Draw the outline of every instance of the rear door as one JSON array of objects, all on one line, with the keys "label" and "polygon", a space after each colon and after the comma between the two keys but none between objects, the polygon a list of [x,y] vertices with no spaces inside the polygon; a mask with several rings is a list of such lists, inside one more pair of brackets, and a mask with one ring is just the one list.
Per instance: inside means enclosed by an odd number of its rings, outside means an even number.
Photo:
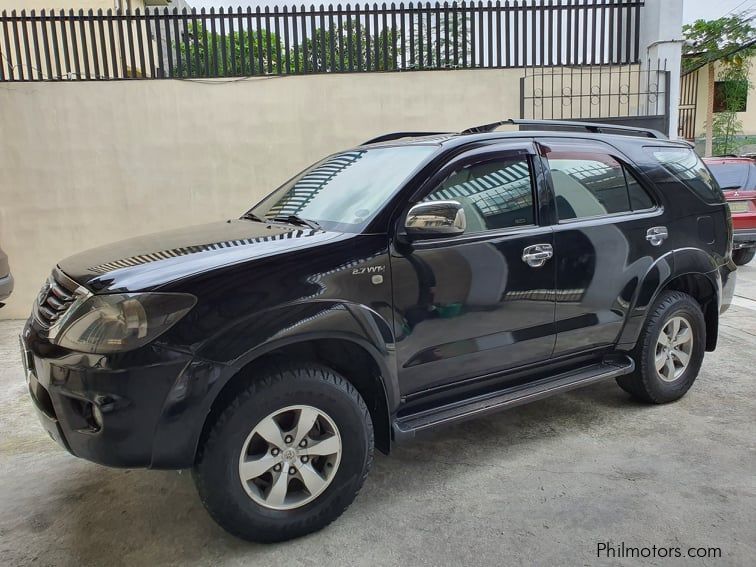
[{"label": "rear door", "polygon": [[522,255],[532,246],[553,247],[552,226],[539,226],[538,186],[543,186],[541,165],[532,142],[518,141],[475,150],[456,158],[433,177],[417,200],[456,200],[462,204],[467,218],[467,231],[461,236],[414,242],[410,245],[394,245],[391,260],[400,384],[404,395],[550,358],[554,344],[554,265],[550,259],[525,261]]},{"label": "rear door", "polygon": [[612,147],[595,140],[556,139],[543,139],[543,154],[553,189],[557,223],[554,227],[554,249],[556,272],[556,319],[557,335],[554,357],[610,345],[617,340],[638,285],[653,263],[670,249],[663,213],[651,188],[629,162]]}]

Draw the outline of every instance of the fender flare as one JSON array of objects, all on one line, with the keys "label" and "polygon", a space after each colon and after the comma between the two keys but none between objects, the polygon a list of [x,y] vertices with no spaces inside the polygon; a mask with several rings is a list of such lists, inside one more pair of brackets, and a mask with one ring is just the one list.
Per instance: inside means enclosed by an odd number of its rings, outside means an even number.
[{"label": "fender flare", "polygon": [[[694,248],[685,248],[672,251],[659,258],[649,268],[640,281],[629,310],[627,320],[620,334],[617,347],[623,350],[629,350],[634,347],[645,322],[649,309],[656,301],[662,291],[667,288],[672,281],[681,277],[689,275],[704,277],[711,284],[718,308],[722,295],[722,284],[717,265],[713,262],[711,257],[702,250]],[[720,312],[717,307],[716,313]]]},{"label": "fender flare", "polygon": [[[251,342],[255,345],[245,350],[230,360],[220,360],[207,356],[212,350],[205,353],[198,352],[194,359],[185,369],[168,394],[167,400],[180,400],[179,407],[170,402],[164,405],[153,445],[153,468],[171,468],[191,466],[208,417],[225,387],[245,368],[261,357],[285,346],[322,339],[343,340],[359,346],[370,356],[381,372],[377,379],[381,386],[387,410],[386,421],[390,425],[391,414],[398,406],[400,397],[392,329],[388,322],[376,311],[367,306],[339,301],[317,300],[276,307],[275,311],[303,314],[308,316],[302,318],[272,317],[269,321],[285,322],[285,325],[254,328],[255,336],[266,333],[268,340]],[[176,436],[178,431],[183,442],[177,447]],[[256,317],[249,317],[250,325],[255,325]],[[224,340],[222,335],[216,339]]]}]

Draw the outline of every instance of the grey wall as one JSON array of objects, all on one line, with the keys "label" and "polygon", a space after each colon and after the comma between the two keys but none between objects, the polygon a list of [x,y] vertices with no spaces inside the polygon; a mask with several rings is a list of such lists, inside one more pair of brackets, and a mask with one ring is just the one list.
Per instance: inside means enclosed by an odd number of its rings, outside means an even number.
[{"label": "grey wall", "polygon": [[519,115],[519,70],[468,70],[460,71],[326,75],[211,82],[155,81],[2,84],[0,97],[0,245],[8,252],[17,287],[0,318],[26,317],[39,288],[57,260],[77,251],[134,235],[237,215],[299,170],[328,153],[355,145],[373,136],[396,130],[455,130]]}]

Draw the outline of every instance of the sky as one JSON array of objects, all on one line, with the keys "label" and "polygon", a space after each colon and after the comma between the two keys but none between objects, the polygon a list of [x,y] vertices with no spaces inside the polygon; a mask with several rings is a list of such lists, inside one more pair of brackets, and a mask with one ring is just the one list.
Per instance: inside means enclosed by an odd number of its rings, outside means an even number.
[{"label": "sky", "polygon": [[728,14],[751,10],[756,10],[756,0],[687,0],[683,0],[684,5],[683,12],[683,24],[691,23],[698,19],[713,20]]},{"label": "sky", "polygon": [[[756,10],[756,0],[683,0],[684,5],[683,14],[683,24],[690,23],[698,19],[715,19],[725,15],[729,12],[738,12],[750,9]],[[302,4],[303,0],[278,1],[272,0],[187,0],[190,5],[197,8],[221,7],[236,6],[265,6]],[[322,2],[329,3],[324,0],[304,0],[305,4],[315,3],[317,5]],[[339,1],[343,4],[349,0],[328,0],[335,4]],[[362,4],[366,0],[355,0]],[[370,0],[371,4],[376,0]]]}]

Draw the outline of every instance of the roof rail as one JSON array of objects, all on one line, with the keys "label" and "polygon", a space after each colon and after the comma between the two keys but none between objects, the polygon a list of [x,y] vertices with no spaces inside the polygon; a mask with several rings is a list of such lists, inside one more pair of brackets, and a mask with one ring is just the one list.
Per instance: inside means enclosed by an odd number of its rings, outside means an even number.
[{"label": "roof rail", "polygon": [[534,126],[538,126],[545,130],[560,129],[569,128],[583,130],[594,133],[639,134],[649,138],[664,139],[668,139],[664,134],[654,129],[602,123],[587,122],[564,120],[542,120],[520,119],[508,119],[492,123],[468,128],[460,133],[465,134],[484,133],[491,132],[501,125]]},{"label": "roof rail", "polygon": [[361,144],[361,145],[365,145],[393,140],[410,137],[414,137],[449,134],[448,132],[411,132],[397,132],[385,134],[371,139]]}]

